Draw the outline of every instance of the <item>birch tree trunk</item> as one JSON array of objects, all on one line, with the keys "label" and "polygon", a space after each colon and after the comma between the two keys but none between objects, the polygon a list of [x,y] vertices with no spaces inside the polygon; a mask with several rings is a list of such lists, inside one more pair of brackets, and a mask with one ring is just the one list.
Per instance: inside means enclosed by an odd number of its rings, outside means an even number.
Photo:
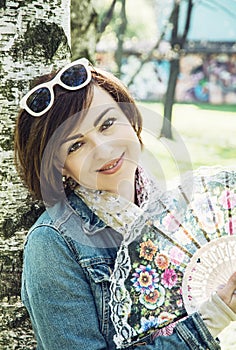
[{"label": "birch tree trunk", "polygon": [[15,121],[17,114],[19,101],[21,97],[29,87],[29,81],[36,76],[46,73],[54,67],[57,68],[70,60],[70,0],[54,0],[50,1],[36,0],[18,0],[14,1],[0,0],[0,117],[1,121],[0,130],[1,134],[0,147],[1,152],[0,163],[0,274],[1,281],[0,292],[0,349],[33,349],[35,344],[26,310],[22,306],[20,300],[21,269],[22,263],[22,247],[26,232],[40,212],[41,208],[35,204],[29,202],[27,191],[22,187],[15,171],[13,159],[13,134]]}]

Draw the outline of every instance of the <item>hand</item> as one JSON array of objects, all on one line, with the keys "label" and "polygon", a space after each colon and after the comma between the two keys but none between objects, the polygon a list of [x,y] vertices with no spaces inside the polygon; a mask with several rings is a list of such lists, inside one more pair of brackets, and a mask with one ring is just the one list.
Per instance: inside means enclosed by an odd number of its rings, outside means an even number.
[{"label": "hand", "polygon": [[232,274],[228,281],[226,285],[222,286],[221,285],[217,291],[218,296],[222,299],[227,306],[235,313],[236,313],[236,272]]}]

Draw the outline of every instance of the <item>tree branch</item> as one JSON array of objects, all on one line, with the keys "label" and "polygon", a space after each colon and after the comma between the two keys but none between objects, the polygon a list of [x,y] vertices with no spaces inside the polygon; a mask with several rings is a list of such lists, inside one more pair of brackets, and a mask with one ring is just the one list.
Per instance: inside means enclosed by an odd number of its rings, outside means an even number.
[{"label": "tree branch", "polygon": [[187,35],[189,31],[191,20],[192,11],[194,4],[193,5],[193,0],[189,0],[188,3],[187,18],[186,20],[184,32],[182,37],[183,41],[183,43],[184,43],[187,37]]},{"label": "tree branch", "polygon": [[113,0],[110,7],[103,17],[103,18],[100,25],[98,29],[98,33],[101,34],[103,33],[106,27],[110,22],[113,16],[114,9],[116,4],[117,0]]},{"label": "tree branch", "polygon": [[161,35],[154,46],[149,52],[143,60],[141,61],[139,66],[132,76],[127,84],[127,86],[130,86],[133,82],[136,76],[138,75],[142,68],[145,63],[149,62],[152,56],[154,51],[158,48],[165,35],[168,28],[169,24],[173,22],[174,14],[175,13],[177,4],[175,2],[175,6],[174,6],[169,18],[169,21],[167,21],[161,34]]},{"label": "tree branch", "polygon": [[117,66],[117,73],[118,77],[120,77],[121,71],[122,59],[123,55],[123,51],[124,37],[126,31],[128,20],[127,22],[126,9],[126,0],[120,0],[121,4],[121,13],[120,11],[121,22],[118,28],[117,34],[118,42],[117,49],[115,53],[115,58]]}]

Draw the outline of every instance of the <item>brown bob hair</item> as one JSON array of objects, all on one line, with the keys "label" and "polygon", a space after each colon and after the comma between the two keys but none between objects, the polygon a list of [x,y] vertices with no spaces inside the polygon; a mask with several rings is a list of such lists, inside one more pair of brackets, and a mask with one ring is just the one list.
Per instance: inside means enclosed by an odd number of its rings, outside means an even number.
[{"label": "brown bob hair", "polygon": [[[88,110],[93,98],[93,85],[99,86],[109,93],[125,114],[136,133],[141,143],[142,118],[138,109],[135,104],[134,100],[124,85],[116,77],[109,73],[99,69],[90,67],[92,78],[88,85],[78,90],[74,91],[67,90],[57,85],[54,86],[55,101],[51,109],[40,117],[33,117],[23,109],[19,113],[16,124],[15,131],[15,161],[17,170],[24,184],[28,189],[32,195],[33,199],[42,200],[49,206],[54,204],[61,199],[65,191],[62,181],[62,175],[61,170],[63,166],[57,156],[57,151],[59,144],[59,137],[54,137],[53,147],[49,144],[57,130],[64,122],[70,118],[80,118],[83,112]],[[58,73],[54,72],[37,79],[34,85],[49,81]],[[45,158],[45,150],[47,150],[47,155]]]}]

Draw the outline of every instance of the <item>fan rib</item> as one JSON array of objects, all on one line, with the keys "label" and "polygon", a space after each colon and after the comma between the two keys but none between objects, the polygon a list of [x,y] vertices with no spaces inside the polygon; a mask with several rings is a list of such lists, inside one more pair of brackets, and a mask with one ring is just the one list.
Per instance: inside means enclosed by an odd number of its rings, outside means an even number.
[{"label": "fan rib", "polygon": [[194,218],[199,226],[199,227],[203,234],[205,238],[209,243],[210,239],[210,238],[203,226],[202,222],[199,219],[197,215],[192,207],[190,202],[187,197],[182,187],[179,184],[178,188],[179,188],[181,194],[185,200],[189,207]]}]

